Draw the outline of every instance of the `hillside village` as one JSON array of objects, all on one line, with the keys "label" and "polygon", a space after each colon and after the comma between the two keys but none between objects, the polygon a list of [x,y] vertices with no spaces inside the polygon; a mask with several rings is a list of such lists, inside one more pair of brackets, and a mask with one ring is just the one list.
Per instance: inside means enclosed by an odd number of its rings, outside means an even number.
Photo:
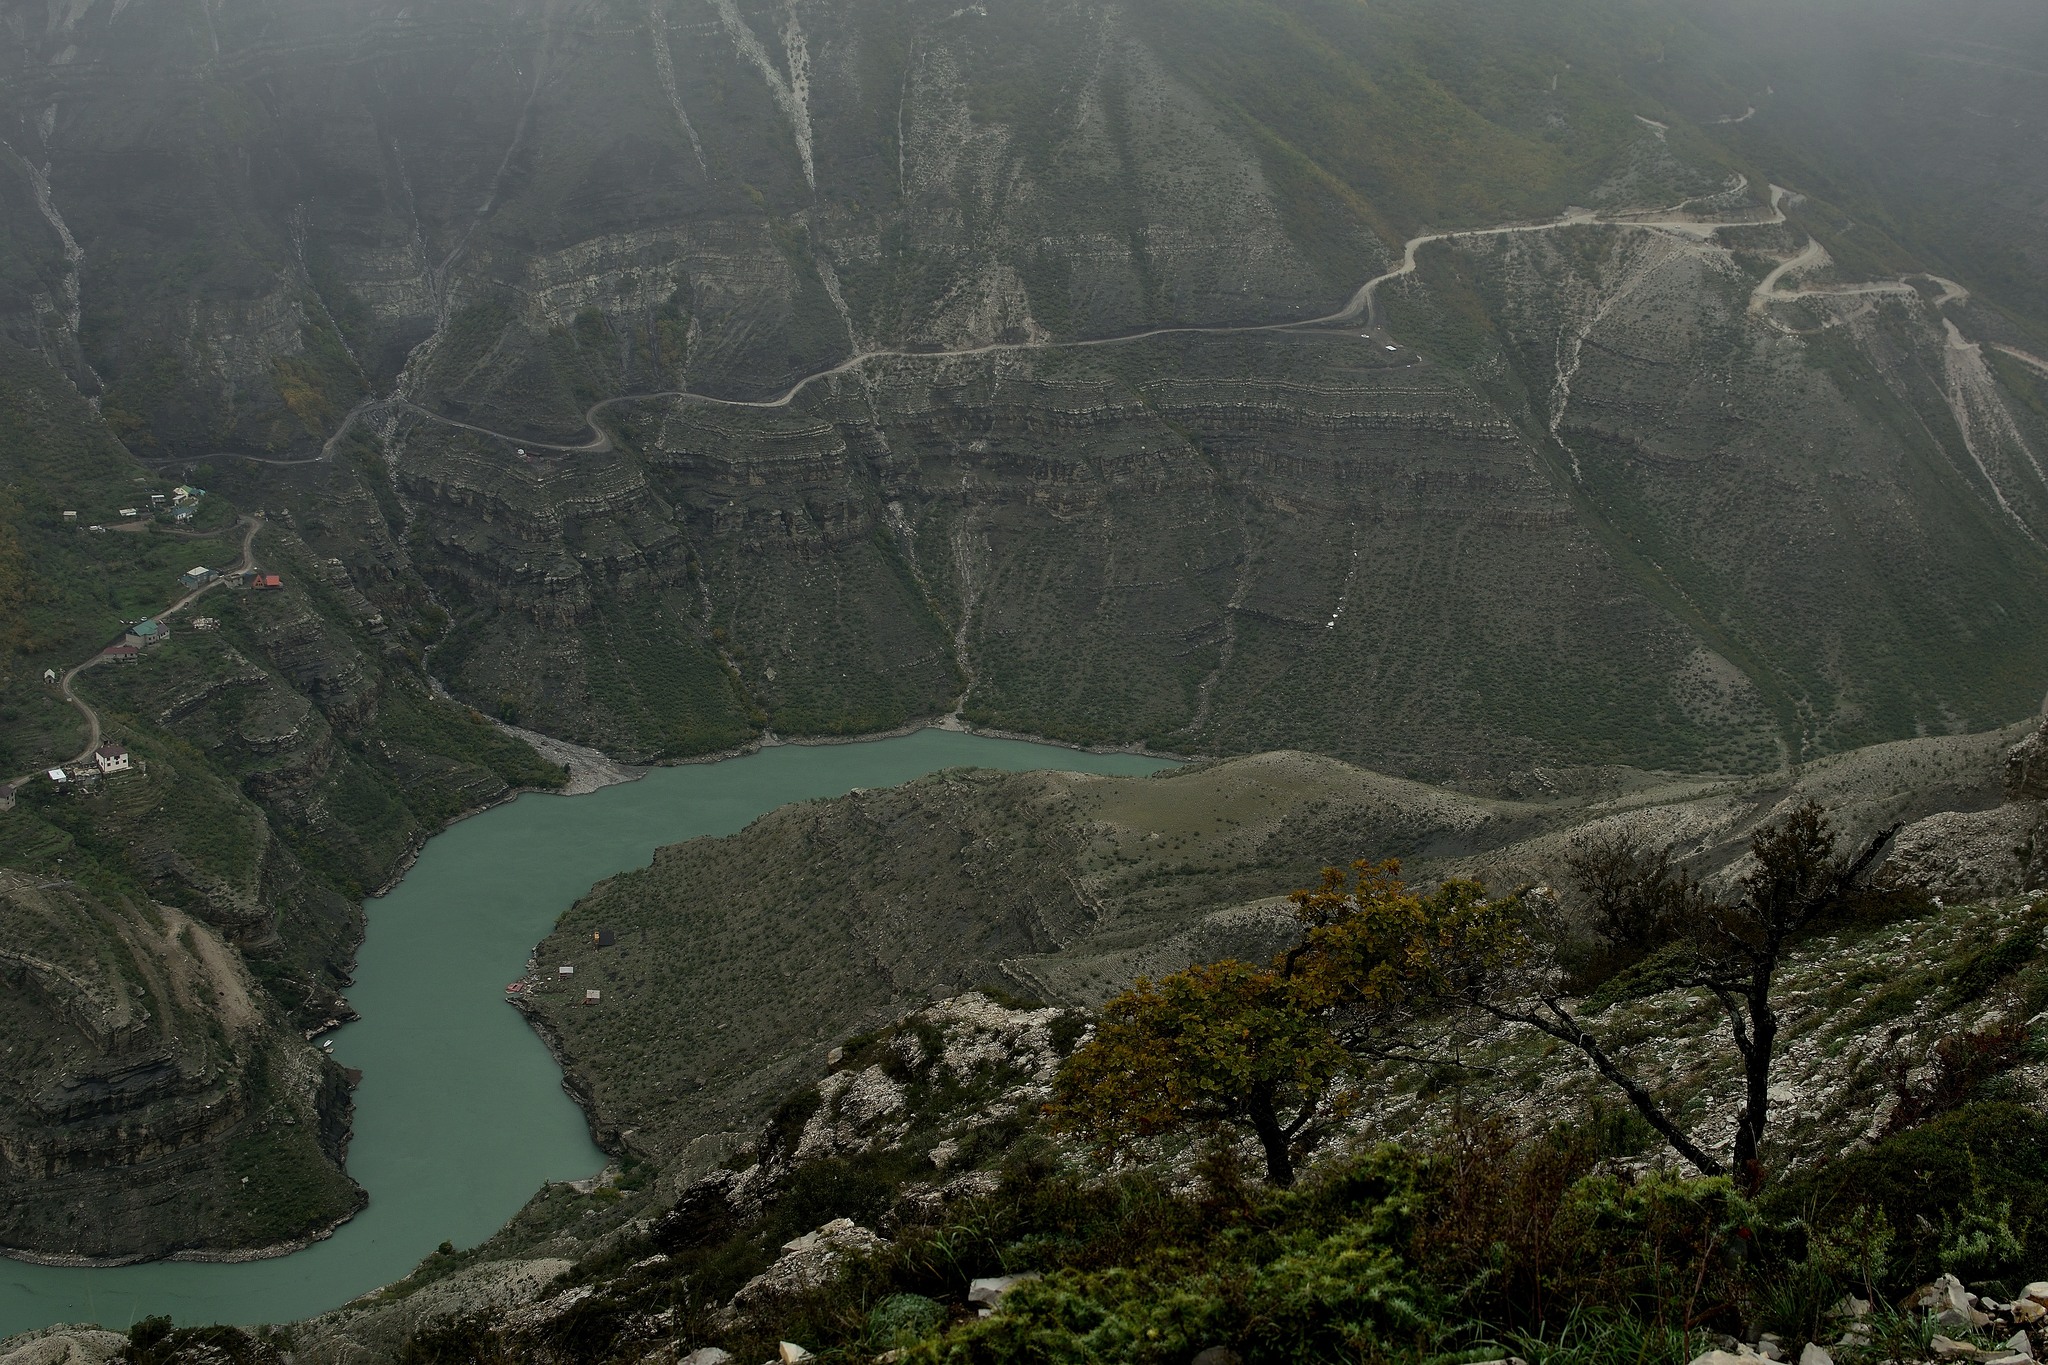
[{"label": "hillside village", "polygon": [[[131,663],[172,640],[171,619],[185,612],[202,594],[217,587],[235,591],[281,592],[285,585],[281,574],[261,570],[254,562],[254,540],[263,523],[260,515],[233,523],[247,528],[241,565],[225,571],[201,564],[189,567],[177,575],[178,596],[156,614],[127,622],[121,633],[88,658],[60,674],[55,665],[42,669],[41,684],[78,710],[87,722],[88,741],[75,760],[0,783],[0,802],[11,802],[15,792],[38,775],[60,789],[82,790],[107,777],[140,769],[123,745],[111,740],[102,743],[99,716],[73,689],[78,674],[97,665]],[[133,506],[118,509],[123,522],[112,530],[139,532],[181,526],[194,520],[207,496],[204,489],[182,483],[167,493],[149,493],[149,509]],[[86,535],[105,534],[111,529],[99,521],[80,525],[77,511],[65,510],[61,521]],[[200,616],[191,619],[188,627],[203,634],[219,629],[217,617]],[[232,511],[216,500],[214,505],[229,515]]]}]

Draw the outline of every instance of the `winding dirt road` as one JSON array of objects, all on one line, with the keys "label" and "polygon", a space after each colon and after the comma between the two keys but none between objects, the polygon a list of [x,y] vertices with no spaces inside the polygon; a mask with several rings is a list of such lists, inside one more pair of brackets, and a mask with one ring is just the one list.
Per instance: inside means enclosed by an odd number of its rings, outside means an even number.
[{"label": "winding dirt road", "polygon": [[2009,345],[1994,343],[1994,349],[2016,360],[2048,379],[2048,360],[2021,349]]},{"label": "winding dirt road", "polygon": [[[362,402],[347,414],[317,455],[288,460],[220,451],[161,463],[190,464],[206,459],[229,458],[276,466],[312,464],[330,460],[338,443],[360,418],[400,410],[442,426],[467,431],[524,448],[566,454],[610,452],[614,442],[596,420],[605,410],[628,403],[675,400],[740,409],[770,410],[786,408],[813,384],[859,370],[872,361],[891,359],[949,359],[1016,352],[1107,347],[1173,335],[1235,335],[1301,331],[1363,322],[1366,338],[1388,344],[1378,299],[1380,287],[1415,273],[1420,251],[1429,244],[1594,225],[1682,233],[1704,240],[1725,227],[1784,224],[1786,189],[1772,184],[1764,215],[1745,217],[1714,216],[1686,211],[1684,203],[1667,208],[1609,215],[1578,208],[1552,219],[1419,235],[1405,242],[1398,264],[1362,284],[1341,309],[1322,316],[1260,324],[1161,327],[1128,334],[1079,340],[1003,342],[946,350],[883,348],[858,352],[826,368],[807,374],[773,397],[752,400],[724,398],[686,389],[619,394],[593,403],[582,416],[590,438],[572,444],[524,437],[446,416],[399,394]],[[1780,287],[1783,278],[1828,261],[1824,246],[1811,238],[1803,250],[1774,268],[1751,294],[1750,312],[1767,317],[1768,304],[1809,297],[1917,293],[1908,280],[1924,277],[1944,288],[1935,308],[1969,295],[1959,284],[1933,276],[1909,276],[1890,281],[1790,289]],[[1749,189],[1746,177],[1730,186],[1738,195]],[[1795,330],[1773,321],[1780,332]]]}]

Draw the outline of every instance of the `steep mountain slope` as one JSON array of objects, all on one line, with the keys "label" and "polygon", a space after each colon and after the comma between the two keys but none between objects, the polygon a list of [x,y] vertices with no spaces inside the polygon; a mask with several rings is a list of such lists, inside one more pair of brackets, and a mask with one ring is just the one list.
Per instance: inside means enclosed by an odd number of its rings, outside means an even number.
[{"label": "steep mountain slope", "polygon": [[[979,724],[1211,753],[1298,744],[1417,774],[1482,776],[1587,759],[1734,772],[1895,736],[2004,723],[2032,705],[2042,633],[2043,378],[2006,353],[2032,304],[1900,279],[1933,263],[1979,290],[1998,281],[1940,253],[1937,229],[1845,235],[1844,218],[1892,186],[1797,106],[1756,105],[1763,19],[1714,6],[1703,29],[1673,10],[1597,0],[930,7],[899,3],[340,7],[271,0],[239,10],[102,2],[49,18],[18,9],[6,141],[14,335],[103,399],[108,424],[148,458],[332,459],[362,440],[391,466],[393,508],[346,561],[398,541],[460,621],[435,668],[476,705],[635,757],[723,750],[753,734],[869,731],[954,709]],[[1426,245],[1368,309],[1342,310],[1416,232],[1545,219],[1578,203],[1606,222]],[[1331,326],[1074,346],[1160,327],[1259,327],[1339,313]],[[1980,164],[1946,198],[1963,206],[2000,192]]]},{"label": "steep mountain slope", "polygon": [[[2036,340],[2048,297],[2041,285],[2044,247],[2041,83],[2048,24],[2038,7],[2012,0],[1977,0],[1957,6],[1805,0],[1784,6],[1717,0],[1692,13],[1744,53],[1762,79],[1745,102],[1755,115],[1724,130],[1748,156],[1768,159],[1847,210],[1829,232],[1830,249],[1884,251],[1892,238],[1948,274],[1966,279]],[[1692,102],[1687,111],[1700,116],[1722,111]]]},{"label": "steep mountain slope", "polygon": [[[340,1014],[362,893],[384,883],[440,821],[556,774],[461,704],[637,760],[721,752],[761,735],[866,733],[936,716],[1075,740],[1224,755],[1297,748],[1461,787],[1364,829],[1451,859],[1579,819],[1547,786],[1587,763],[1717,774],[1785,771],[1877,741],[1990,730],[2033,710],[2048,627],[2048,373],[2036,299],[1992,237],[2030,232],[2023,133],[1976,146],[1945,116],[1889,159],[1837,94],[1910,51],[1906,123],[1967,88],[1911,4],[1859,21],[1853,60],[1805,73],[1768,35],[1810,52],[1829,24],[1654,0],[1195,0],[954,6],[897,0],[551,0],[546,4],[0,0],[0,683],[8,777],[74,756],[83,713],[44,684],[169,599],[179,570],[249,554],[287,579],[282,592],[204,598],[217,625],[75,678],[77,695],[143,763],[87,798],[31,787],[0,823],[9,868],[85,886],[66,910],[117,963],[154,940],[157,903],[211,928],[263,990],[246,1028],[204,1055],[163,1054],[163,1121],[209,1067],[241,1067],[234,1112],[266,1123],[259,1077],[299,1119],[295,1161],[339,1110],[296,1039]],[[1141,962],[1176,960],[1229,888],[1130,902],[1112,934],[1078,852],[1040,861],[1004,843],[1023,902],[989,902],[964,864],[869,873],[883,906],[918,889],[945,902],[951,944],[883,914],[816,925],[831,950],[790,979],[854,1020],[1009,963],[1044,990],[1083,998]],[[675,1131],[747,1112],[805,1056],[764,1014],[759,1044],[702,1093],[647,1099],[663,1068],[592,1083],[607,1124]],[[94,1255],[237,1243],[255,1226],[195,1202],[195,1224],[109,1219]],[[732,852],[731,954],[759,951],[769,888],[832,897],[785,866]],[[47,1083],[91,1086],[138,1057],[53,1011]],[[1343,847],[1299,808],[1271,846],[1213,845],[1286,882]],[[902,819],[951,859],[958,827],[1004,842],[1015,810],[915,798]],[[193,526],[91,534],[137,497],[188,478],[211,489]],[[66,1141],[26,1089],[8,1100],[25,1153]],[[1970,0],[1981,41],[2034,42],[2021,14]],[[1997,115],[2033,118],[2044,86],[1999,78]],[[603,1018],[551,1019],[573,1056]],[[182,956],[167,982],[230,979]]]},{"label": "steep mountain slope", "polygon": [[[382,611],[285,516],[258,522],[209,494],[191,532],[117,514],[164,484],[104,435],[80,395],[38,360],[0,341],[0,543],[13,555],[18,619],[0,646],[0,783],[0,818],[0,957],[9,1063],[0,1079],[0,1245],[15,1253],[112,1259],[278,1246],[322,1231],[358,1208],[362,1194],[340,1170],[348,1132],[348,1083],[306,1040],[351,1013],[342,996],[362,930],[360,896],[388,881],[434,827],[524,785],[560,785],[561,773],[477,717],[433,696],[417,665],[417,631],[432,636],[430,608],[416,582],[369,580]],[[163,622],[169,637],[125,662],[98,654],[123,628],[186,595],[177,575],[196,559],[225,567],[244,542],[286,585],[263,593],[218,586]],[[79,755],[89,713],[97,733],[127,750],[126,769],[57,786],[39,771]],[[348,471],[336,469],[334,507],[372,496]],[[82,701],[76,709],[49,675],[97,660],[68,680]]]}]

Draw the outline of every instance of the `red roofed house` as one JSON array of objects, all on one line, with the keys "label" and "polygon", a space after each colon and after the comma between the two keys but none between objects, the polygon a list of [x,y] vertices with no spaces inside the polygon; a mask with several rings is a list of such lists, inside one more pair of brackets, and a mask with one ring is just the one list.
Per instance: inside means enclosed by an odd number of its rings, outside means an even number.
[{"label": "red roofed house", "polygon": [[257,590],[281,590],[283,585],[280,575],[275,574],[260,574],[255,576],[252,586]]}]

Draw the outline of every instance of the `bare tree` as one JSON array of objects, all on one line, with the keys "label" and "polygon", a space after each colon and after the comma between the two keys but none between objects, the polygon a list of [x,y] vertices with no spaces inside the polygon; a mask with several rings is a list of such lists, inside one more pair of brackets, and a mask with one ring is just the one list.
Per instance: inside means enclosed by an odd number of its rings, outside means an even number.
[{"label": "bare tree", "polygon": [[1532,1028],[1579,1050],[1685,1160],[1706,1174],[1723,1174],[1730,1170],[1690,1138],[1647,1087],[1607,1049],[1568,1003],[1568,990],[1655,955],[1660,959],[1659,980],[1671,986],[1706,990],[1720,1004],[1745,1080],[1733,1139],[1732,1169],[1753,1181],[1770,1111],[1770,1078],[1780,1026],[1773,1000],[1773,986],[1790,950],[1805,936],[1911,893],[1873,885],[1873,876],[1899,826],[1886,829],[1852,853],[1837,851],[1838,834],[1825,812],[1811,801],[1755,831],[1749,847],[1754,863],[1728,898],[1712,898],[1662,850],[1650,851],[1622,838],[1591,842],[1576,850],[1569,864],[1585,916],[1576,928],[1530,904],[1523,926],[1527,946],[1503,969],[1498,954],[1490,963],[1442,961],[1443,979],[1463,1001],[1497,1018]]}]

